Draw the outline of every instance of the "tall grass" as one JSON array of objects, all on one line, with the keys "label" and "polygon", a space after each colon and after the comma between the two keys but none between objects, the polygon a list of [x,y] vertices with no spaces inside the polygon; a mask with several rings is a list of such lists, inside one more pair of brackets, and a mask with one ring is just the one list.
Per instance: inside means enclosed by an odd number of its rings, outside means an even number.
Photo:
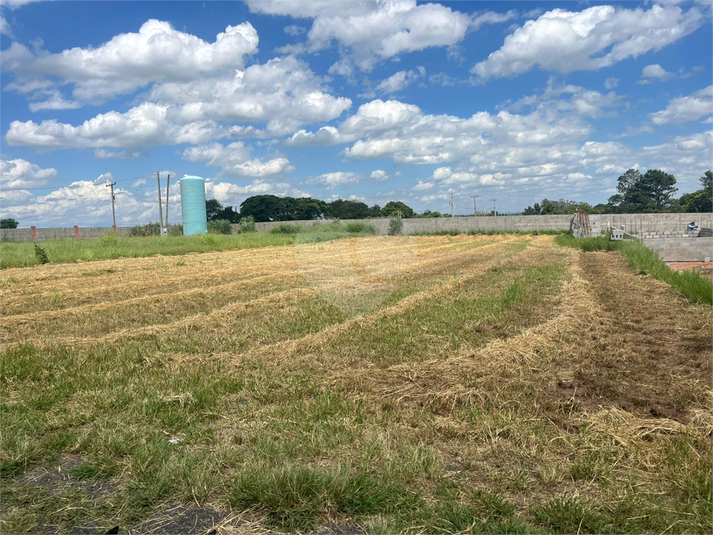
[{"label": "tall grass", "polygon": [[659,280],[668,283],[694,302],[708,305],[713,304],[713,281],[694,270],[679,272],[670,269],[668,265],[659,258],[658,253],[650,249],[640,242],[632,240],[612,241],[607,237],[586,238],[576,239],[569,234],[562,234],[555,239],[557,244],[562,246],[579,248],[586,252],[599,251],[617,251],[623,253],[632,267],[648,274]]},{"label": "tall grass", "polygon": [[[294,236],[262,233],[249,233],[234,235],[217,234],[189,236],[170,236],[162,238],[158,236],[142,237],[125,237],[110,233],[99,238],[86,240],[56,239],[42,242],[42,248],[46,253],[49,261],[55,263],[112,259],[123,257],[135,258],[156,255],[181,255],[193,252],[203,252],[285,245],[294,243]],[[19,242],[3,241],[0,245],[0,269],[32,266],[40,263],[34,252],[34,244],[30,242]]]},{"label": "tall grass", "polygon": [[367,236],[379,234],[376,227],[370,224],[357,223],[347,224],[343,224],[338,221],[333,221],[328,223],[314,223],[310,225],[300,225],[292,223],[282,223],[270,230],[270,234],[281,235],[287,235],[294,236],[298,243],[310,243],[328,241],[348,237]]},{"label": "tall grass", "polygon": [[[186,236],[170,236],[163,238],[158,236],[136,237],[126,237],[111,233],[89,240],[58,239],[42,242],[42,249],[46,251],[48,262],[59,263],[108,259],[124,257],[144,257],[156,254],[165,255],[180,255],[192,252],[205,252],[292,244],[297,240],[301,243],[328,241],[353,236],[366,236],[378,234],[377,228],[369,224],[354,224],[346,225],[336,222],[304,226],[284,222],[267,233],[254,233],[254,222],[247,221],[239,230],[239,234],[229,235],[231,226],[227,222],[211,222],[208,235]],[[19,267],[27,267],[41,263],[39,257],[35,254],[32,242],[19,242],[3,241],[0,247],[0,269]]]}]

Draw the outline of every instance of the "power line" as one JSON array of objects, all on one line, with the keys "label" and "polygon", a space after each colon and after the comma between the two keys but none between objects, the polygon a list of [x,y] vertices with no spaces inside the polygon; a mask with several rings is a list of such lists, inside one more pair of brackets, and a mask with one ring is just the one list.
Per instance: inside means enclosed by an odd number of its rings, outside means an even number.
[{"label": "power line", "polygon": [[[55,190],[63,188],[67,188],[71,186],[71,184],[64,186],[49,186],[45,187],[25,188],[21,187],[19,188],[0,188],[0,192],[9,191],[30,191],[51,190]],[[114,181],[115,183],[133,181],[135,180],[148,178],[150,174],[139,176],[131,178],[120,179]],[[106,184],[92,184],[98,187]]]}]

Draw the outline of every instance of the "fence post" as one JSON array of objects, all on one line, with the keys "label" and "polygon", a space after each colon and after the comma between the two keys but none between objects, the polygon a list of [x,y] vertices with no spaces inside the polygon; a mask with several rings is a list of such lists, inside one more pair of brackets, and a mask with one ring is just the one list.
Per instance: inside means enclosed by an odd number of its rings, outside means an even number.
[{"label": "fence post", "polygon": [[74,228],[75,239],[78,240],[80,239],[79,232],[79,228],[76,224],[73,228]]},{"label": "fence post", "polygon": [[31,226],[32,237],[32,241],[34,242],[37,241],[36,228],[36,226]]}]

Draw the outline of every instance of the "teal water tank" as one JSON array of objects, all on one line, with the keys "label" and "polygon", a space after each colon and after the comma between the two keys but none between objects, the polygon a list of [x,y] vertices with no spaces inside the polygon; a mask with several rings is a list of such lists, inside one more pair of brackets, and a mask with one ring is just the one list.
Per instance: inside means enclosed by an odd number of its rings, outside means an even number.
[{"label": "teal water tank", "polygon": [[205,190],[205,182],[203,178],[196,176],[184,176],[180,181],[181,199],[183,230],[183,235],[207,234],[207,220]]}]

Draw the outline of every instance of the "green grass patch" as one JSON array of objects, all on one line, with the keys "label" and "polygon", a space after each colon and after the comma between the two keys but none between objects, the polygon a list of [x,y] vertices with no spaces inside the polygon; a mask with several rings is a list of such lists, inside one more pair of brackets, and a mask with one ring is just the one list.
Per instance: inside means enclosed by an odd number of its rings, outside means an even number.
[{"label": "green grass patch", "polygon": [[607,237],[585,238],[577,239],[569,234],[562,234],[555,239],[556,243],[561,246],[579,248],[586,252],[599,251],[618,251],[625,256],[632,267],[648,274],[659,280],[668,283],[694,302],[708,305],[713,304],[713,281],[694,270],[687,270],[683,272],[677,272],[673,270],[659,258],[658,253],[645,246],[642,242],[633,240],[612,241]]},{"label": "green grass patch", "polygon": [[112,259],[145,257],[155,255],[182,255],[195,252],[206,252],[288,245],[294,243],[297,238],[300,243],[320,242],[349,237],[369,236],[377,234],[376,228],[369,224],[354,224],[344,225],[337,222],[304,226],[286,223],[275,228],[268,233],[259,233],[241,230],[239,234],[229,235],[230,227],[221,222],[217,222],[206,235],[184,236],[169,236],[162,238],[158,236],[128,237],[110,233],[95,239],[82,240],[68,239],[56,239],[43,241],[39,253],[37,243],[4,241],[0,245],[0,269],[26,267],[49,262],[58,263]]},{"label": "green grass patch", "polygon": [[[42,242],[42,247],[51,263],[61,263],[108,259],[145,257],[155,255],[182,255],[194,252],[205,252],[287,245],[294,242],[294,236],[263,233],[244,233],[246,234],[229,235],[215,234],[190,236],[146,237],[127,237],[110,234],[94,239],[83,240],[65,239],[55,239]],[[34,251],[34,244],[30,242],[15,242],[3,241],[0,245],[0,268],[28,267],[41,263]]]}]

